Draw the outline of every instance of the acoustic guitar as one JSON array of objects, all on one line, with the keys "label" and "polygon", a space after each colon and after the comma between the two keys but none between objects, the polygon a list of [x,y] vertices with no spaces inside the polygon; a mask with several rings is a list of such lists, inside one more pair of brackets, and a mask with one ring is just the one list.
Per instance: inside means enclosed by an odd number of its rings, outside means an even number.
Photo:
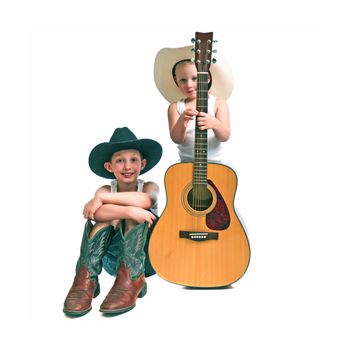
[{"label": "acoustic guitar", "polygon": [[[194,158],[193,163],[178,163],[169,167],[165,175],[165,185],[167,202],[164,211],[155,226],[150,239],[149,254],[152,265],[158,275],[162,278],[173,283],[193,287],[215,287],[228,286],[242,277],[247,269],[250,258],[250,247],[245,231],[234,209],[234,201],[237,185],[237,177],[232,168],[221,164],[208,163],[207,152],[207,130],[201,131],[196,124],[195,135]],[[208,112],[208,83],[209,69],[212,59],[212,51],[213,33],[197,33],[195,40],[195,62],[198,73],[197,84],[196,109],[202,112]]]}]

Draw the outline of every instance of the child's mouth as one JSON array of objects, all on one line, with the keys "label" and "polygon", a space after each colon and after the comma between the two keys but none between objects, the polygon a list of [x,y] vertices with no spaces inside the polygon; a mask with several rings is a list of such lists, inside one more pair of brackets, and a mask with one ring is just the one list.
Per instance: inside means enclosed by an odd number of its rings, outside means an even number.
[{"label": "child's mouth", "polygon": [[123,173],[123,176],[127,178],[129,178],[133,176],[133,173],[129,172],[125,173]]}]

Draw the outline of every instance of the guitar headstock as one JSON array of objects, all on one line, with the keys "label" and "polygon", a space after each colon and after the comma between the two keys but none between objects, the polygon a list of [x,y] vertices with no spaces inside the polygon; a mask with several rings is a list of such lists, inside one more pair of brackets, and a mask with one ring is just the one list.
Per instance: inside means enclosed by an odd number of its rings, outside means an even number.
[{"label": "guitar headstock", "polygon": [[[196,44],[194,49],[195,53],[195,64],[198,72],[208,72],[212,61],[212,52],[215,52],[212,50],[213,38],[213,32],[204,33],[196,32],[195,35],[195,39],[192,39],[192,42]],[[215,63],[214,59],[212,63]]]}]

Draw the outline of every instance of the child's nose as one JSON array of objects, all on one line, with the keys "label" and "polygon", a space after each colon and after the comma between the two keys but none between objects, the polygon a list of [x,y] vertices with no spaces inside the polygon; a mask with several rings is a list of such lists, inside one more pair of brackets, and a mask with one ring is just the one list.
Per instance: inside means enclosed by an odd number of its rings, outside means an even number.
[{"label": "child's nose", "polygon": [[186,90],[191,89],[193,88],[193,84],[191,82],[187,82],[186,86],[185,87]]}]

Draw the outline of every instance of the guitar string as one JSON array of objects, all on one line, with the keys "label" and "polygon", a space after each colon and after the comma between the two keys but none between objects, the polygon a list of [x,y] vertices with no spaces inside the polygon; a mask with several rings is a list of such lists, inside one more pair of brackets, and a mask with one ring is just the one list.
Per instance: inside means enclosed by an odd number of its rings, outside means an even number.
[{"label": "guitar string", "polygon": [[[207,137],[202,138],[207,132],[207,130],[203,131],[200,131],[196,120],[196,130],[197,134],[196,141],[196,152],[195,159],[196,157],[195,176],[196,180],[194,192],[194,205],[198,210],[206,207],[206,201],[205,196],[207,189],[207,178],[206,174],[207,164],[207,145]],[[208,94],[208,75],[204,74],[198,74],[198,86],[197,93],[198,91],[197,102],[197,110],[201,112],[207,112]]]}]

